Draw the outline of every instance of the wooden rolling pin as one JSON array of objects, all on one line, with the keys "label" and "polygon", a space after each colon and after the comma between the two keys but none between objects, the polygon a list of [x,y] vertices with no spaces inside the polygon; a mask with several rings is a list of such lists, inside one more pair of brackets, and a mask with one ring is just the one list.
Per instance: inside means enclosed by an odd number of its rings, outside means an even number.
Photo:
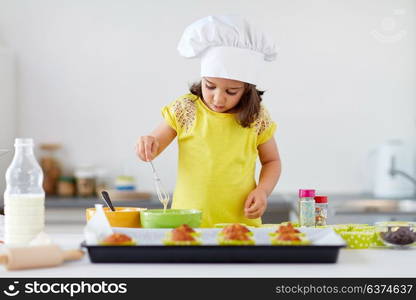
[{"label": "wooden rolling pin", "polygon": [[44,268],[57,266],[61,264],[65,261],[81,259],[84,255],[83,251],[78,249],[76,250],[62,250],[58,245],[48,245],[44,246],[39,246],[16,248],[7,248],[5,253],[0,255],[0,264],[4,264],[7,270],[16,270],[36,268]]}]

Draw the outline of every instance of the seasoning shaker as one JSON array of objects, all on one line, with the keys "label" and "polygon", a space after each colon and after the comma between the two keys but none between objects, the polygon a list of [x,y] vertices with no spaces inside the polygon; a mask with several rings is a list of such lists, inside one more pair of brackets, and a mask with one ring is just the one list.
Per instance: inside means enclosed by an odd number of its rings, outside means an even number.
[{"label": "seasoning shaker", "polygon": [[58,182],[57,188],[57,192],[58,196],[66,197],[70,197],[75,195],[75,178],[71,176],[60,176]]},{"label": "seasoning shaker", "polygon": [[314,197],[315,203],[315,225],[318,226],[323,226],[327,225],[328,211],[328,197],[326,196],[316,196]]},{"label": "seasoning shaker", "polygon": [[94,195],[95,191],[95,172],[89,167],[82,167],[75,171],[76,185],[77,192],[78,196],[83,197],[90,197]]},{"label": "seasoning shaker", "polygon": [[299,192],[299,200],[298,204],[299,214],[299,223],[301,227],[314,227],[315,225],[315,190],[313,189],[300,189]]}]

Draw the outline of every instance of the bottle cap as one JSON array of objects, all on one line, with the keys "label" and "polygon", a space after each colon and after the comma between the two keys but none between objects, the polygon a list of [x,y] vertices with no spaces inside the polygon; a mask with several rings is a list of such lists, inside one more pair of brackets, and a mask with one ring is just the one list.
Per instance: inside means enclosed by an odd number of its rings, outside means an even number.
[{"label": "bottle cap", "polygon": [[315,195],[315,190],[313,189],[299,189],[299,198],[308,197],[314,197]]},{"label": "bottle cap", "polygon": [[316,203],[327,203],[328,201],[328,197],[326,196],[315,196],[314,198]]}]

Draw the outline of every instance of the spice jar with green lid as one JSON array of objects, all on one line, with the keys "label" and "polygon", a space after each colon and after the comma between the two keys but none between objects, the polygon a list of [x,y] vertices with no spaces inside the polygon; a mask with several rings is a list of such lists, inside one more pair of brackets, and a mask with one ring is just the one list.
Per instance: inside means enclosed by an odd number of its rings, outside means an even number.
[{"label": "spice jar with green lid", "polygon": [[60,176],[58,180],[57,190],[57,194],[60,196],[65,197],[70,197],[75,195],[75,178],[72,176]]}]

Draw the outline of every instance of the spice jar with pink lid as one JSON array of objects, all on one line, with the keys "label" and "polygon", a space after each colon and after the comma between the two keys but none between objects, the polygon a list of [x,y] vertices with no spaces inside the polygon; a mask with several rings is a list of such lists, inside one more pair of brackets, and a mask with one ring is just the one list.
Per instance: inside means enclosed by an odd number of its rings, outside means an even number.
[{"label": "spice jar with pink lid", "polygon": [[314,227],[315,225],[315,199],[314,201],[315,194],[315,190],[313,189],[300,189],[299,192],[299,203],[298,207],[299,211],[299,223],[301,227]]}]

